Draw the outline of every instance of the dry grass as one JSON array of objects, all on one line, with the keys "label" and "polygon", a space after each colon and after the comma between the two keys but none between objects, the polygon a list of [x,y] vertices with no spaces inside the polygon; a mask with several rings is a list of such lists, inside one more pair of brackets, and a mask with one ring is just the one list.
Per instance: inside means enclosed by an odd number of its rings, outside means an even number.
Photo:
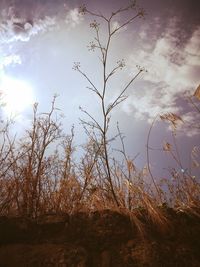
[{"label": "dry grass", "polygon": [[[124,61],[118,61],[116,66],[109,72],[106,67],[108,63],[108,56],[110,52],[110,42],[114,34],[130,24],[134,19],[144,17],[143,9],[136,10],[136,14],[128,19],[119,27],[111,32],[111,24],[113,17],[119,13],[129,11],[135,8],[133,3],[123,9],[119,9],[108,18],[100,14],[89,11],[86,7],[82,7],[81,12],[102,20],[109,26],[108,38],[103,45],[100,35],[100,25],[95,21],[89,26],[94,30],[96,43],[92,43],[91,49],[97,49],[100,54],[103,70],[103,88],[101,92],[87,75],[82,70],[79,63],[75,64],[74,69],[84,76],[90,85],[90,89],[99,97],[103,114],[102,121],[98,122],[88,111],[81,110],[89,117],[89,121],[82,121],[87,137],[87,143],[84,147],[84,153],[78,164],[74,158],[75,145],[74,140],[74,128],[68,136],[63,132],[61,120],[56,114],[55,97],[53,99],[50,112],[39,114],[37,104],[34,105],[33,112],[32,125],[19,140],[11,139],[9,132],[10,123],[2,124],[0,134],[1,145],[0,150],[0,215],[14,215],[25,216],[34,218],[47,213],[67,213],[71,214],[77,211],[89,211],[106,209],[117,210],[130,214],[137,209],[138,217],[133,219],[142,233],[142,224],[139,219],[139,211],[145,209],[149,220],[164,229],[168,223],[164,212],[161,207],[165,205],[177,209],[182,209],[198,213],[200,206],[200,188],[199,177],[194,178],[191,173],[184,172],[178,173],[171,171],[171,175],[173,179],[163,180],[157,183],[150,170],[150,163],[143,171],[136,168],[134,160],[129,159],[126,153],[122,135],[118,127],[118,136],[121,140],[122,150],[120,151],[124,158],[123,163],[111,158],[109,151],[112,140],[109,140],[108,135],[112,110],[126,99],[125,92],[135,79],[144,70],[139,68],[137,73],[125,86],[122,91],[112,103],[106,105],[107,82],[124,66]],[[178,116],[170,112],[169,114],[163,114],[160,118],[171,123],[173,127],[172,132],[174,139],[174,144],[165,143],[162,153],[169,153],[181,169],[182,167],[175,139],[175,133],[177,122],[183,120]],[[198,150],[196,148],[190,159],[197,170],[200,166]]]},{"label": "dry grass", "polygon": [[[110,169],[113,181],[113,185],[119,206],[113,200],[105,170],[105,163],[102,159],[102,153],[97,153],[94,149],[94,141],[91,139],[85,147],[85,152],[78,164],[74,159],[74,130],[67,136],[63,133],[60,121],[54,116],[55,108],[55,99],[53,99],[51,109],[49,113],[37,114],[37,107],[34,106],[32,126],[19,141],[11,140],[9,136],[9,129],[8,124],[1,132],[1,141],[2,139],[0,158],[0,215],[12,216],[10,215],[31,217],[34,218],[50,212],[58,214],[65,213],[72,214],[78,211],[84,211],[89,213],[95,210],[106,210],[104,209],[116,210],[129,215],[143,237],[146,233],[141,218],[144,218],[144,214],[151,224],[157,225],[160,231],[167,231],[169,223],[165,213],[165,207],[170,207],[199,215],[200,203],[199,199],[200,193],[200,185],[197,179],[186,173],[172,173],[173,179],[162,180],[157,186],[159,190],[159,195],[153,186],[149,182],[149,174],[147,169],[141,170],[137,169],[134,162],[127,157],[124,149],[125,164],[115,161],[110,161]],[[196,148],[192,156],[197,168],[198,152]],[[50,154],[49,149],[53,144],[56,150]],[[160,203],[160,196],[162,196],[162,203]]]}]

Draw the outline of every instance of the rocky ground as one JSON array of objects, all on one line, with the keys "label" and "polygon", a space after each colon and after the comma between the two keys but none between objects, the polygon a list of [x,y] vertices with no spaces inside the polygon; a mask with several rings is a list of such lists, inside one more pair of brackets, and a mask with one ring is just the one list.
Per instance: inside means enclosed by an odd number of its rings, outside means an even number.
[{"label": "rocky ground", "polygon": [[70,216],[66,214],[58,215],[48,214],[33,220],[21,217],[0,217],[0,267],[38,267],[42,266],[55,267],[149,267],[200,267],[200,217],[191,213],[179,212],[166,208],[165,212],[168,222],[164,221],[156,222],[152,220],[144,209],[138,217],[130,216],[117,212],[107,210],[88,213],[79,212]]}]

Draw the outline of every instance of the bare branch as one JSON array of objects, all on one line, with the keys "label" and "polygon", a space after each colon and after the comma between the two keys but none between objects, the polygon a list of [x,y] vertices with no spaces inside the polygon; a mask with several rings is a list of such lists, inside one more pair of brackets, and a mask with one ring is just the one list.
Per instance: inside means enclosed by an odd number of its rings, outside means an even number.
[{"label": "bare branch", "polygon": [[91,80],[85,73],[80,70],[80,68],[78,68],[77,71],[82,74],[94,89],[100,97],[100,95],[101,95],[99,91],[92,81]]},{"label": "bare branch", "polygon": [[[103,130],[101,126],[100,125],[92,115],[88,112],[80,107],[79,107],[81,111],[87,115],[91,120],[92,118],[92,120],[95,124],[93,126],[95,125],[95,128],[99,129],[103,134]],[[85,123],[87,123],[82,120],[81,121]],[[91,122],[90,125],[91,127]]]},{"label": "bare branch", "polygon": [[106,113],[109,114],[112,109],[122,102],[128,97],[126,96],[124,96],[124,94],[129,87],[136,78],[140,75],[143,70],[139,70],[139,71],[128,83],[118,96],[112,103],[113,104],[110,104],[108,109],[107,109]]}]

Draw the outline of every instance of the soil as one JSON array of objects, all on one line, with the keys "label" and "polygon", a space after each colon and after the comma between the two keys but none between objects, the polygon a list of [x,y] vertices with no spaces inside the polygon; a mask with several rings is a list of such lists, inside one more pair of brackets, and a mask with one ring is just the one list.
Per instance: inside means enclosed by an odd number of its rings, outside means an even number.
[{"label": "soil", "polygon": [[59,215],[53,214],[47,214],[35,219],[31,219],[23,217],[0,217],[0,267],[40,267],[44,266],[53,267],[158,267],[200,267],[200,217],[191,213],[182,212],[178,212],[168,208],[164,211],[169,223],[159,224],[151,219],[144,209],[138,218],[115,211],[106,210],[87,213],[81,212],[72,215],[64,214]]}]

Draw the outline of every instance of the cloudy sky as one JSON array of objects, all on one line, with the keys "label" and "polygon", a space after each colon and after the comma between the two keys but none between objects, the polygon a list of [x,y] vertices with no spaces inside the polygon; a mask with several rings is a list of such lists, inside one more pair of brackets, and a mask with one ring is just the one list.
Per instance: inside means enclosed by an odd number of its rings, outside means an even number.
[{"label": "cloudy sky", "polygon": [[[84,136],[78,119],[84,115],[79,111],[79,106],[85,108],[101,121],[101,116],[96,99],[92,93],[86,89],[88,85],[81,75],[72,69],[74,62],[80,62],[82,68],[97,85],[101,85],[100,67],[97,52],[88,51],[88,46],[94,37],[94,31],[88,26],[95,17],[79,15],[79,6],[85,4],[89,10],[109,16],[112,12],[131,2],[119,0],[84,0],[56,0],[0,0],[0,88],[5,106],[2,107],[1,116],[17,115],[16,119],[17,123],[13,130],[19,134],[30,118],[31,104],[37,101],[42,111],[46,111],[49,107],[54,94],[58,94],[57,105],[65,115],[64,124],[65,131],[69,131],[72,124],[75,125],[76,138],[78,143],[84,142]],[[128,154],[132,157],[138,153],[137,163],[142,167],[146,161],[146,144],[147,136],[152,120],[160,114],[172,112],[180,116],[183,120],[180,124],[177,133],[177,142],[180,152],[183,168],[189,168],[190,156],[193,147],[200,145],[199,114],[188,100],[188,96],[193,95],[200,82],[200,2],[196,0],[140,0],[137,6],[145,9],[145,19],[139,18],[116,34],[111,44],[111,49],[108,60],[110,68],[119,60],[124,59],[126,65],[121,72],[114,76],[109,86],[107,102],[113,100],[123,87],[137,72],[136,64],[148,70],[142,73],[131,85],[127,92],[128,99],[113,112],[113,120],[109,135],[116,134],[116,122],[119,122],[120,128],[126,137],[125,142]],[[160,151],[164,141],[172,142],[168,124],[158,121],[153,128],[150,140],[150,147],[157,149],[151,151],[151,164],[155,174],[169,175],[167,169],[172,163],[169,156]],[[112,24],[113,29],[124,22],[134,14],[135,10],[129,10],[128,12],[124,12],[114,18]],[[105,26],[99,17],[101,36],[106,36]],[[194,104],[199,105],[199,100],[193,97]]]}]

